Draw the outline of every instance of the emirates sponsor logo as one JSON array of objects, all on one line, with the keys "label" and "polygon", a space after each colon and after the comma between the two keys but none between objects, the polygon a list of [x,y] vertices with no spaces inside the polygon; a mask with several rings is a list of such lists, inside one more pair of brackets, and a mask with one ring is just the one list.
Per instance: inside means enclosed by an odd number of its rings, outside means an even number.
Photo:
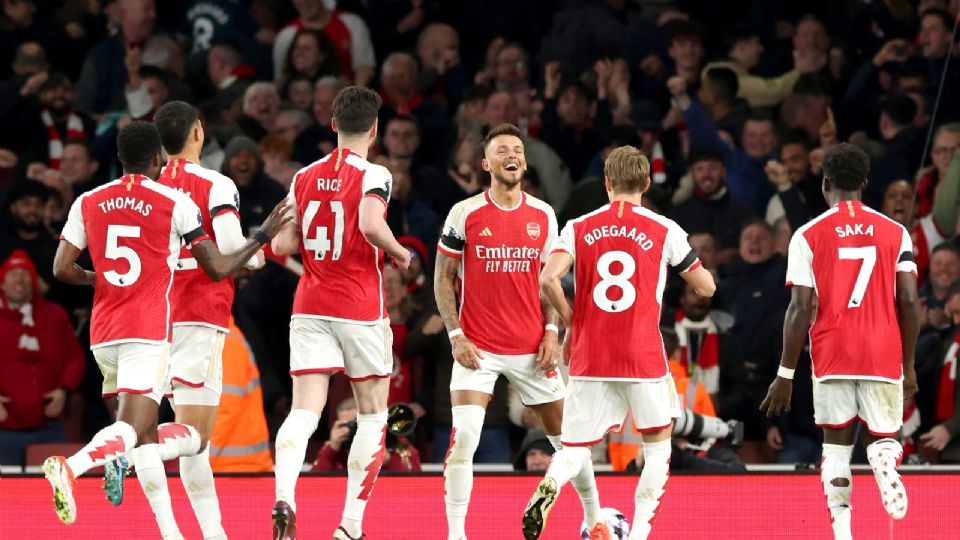
[{"label": "emirates sponsor logo", "polygon": [[541,226],[537,223],[527,223],[526,228],[527,234],[533,239],[535,240],[539,238],[541,234]]}]

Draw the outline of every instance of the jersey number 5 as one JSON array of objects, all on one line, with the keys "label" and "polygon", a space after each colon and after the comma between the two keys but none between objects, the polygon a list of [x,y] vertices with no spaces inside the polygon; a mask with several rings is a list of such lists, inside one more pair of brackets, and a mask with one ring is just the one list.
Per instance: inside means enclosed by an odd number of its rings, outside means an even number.
[{"label": "jersey number 5", "polygon": [[862,261],[848,304],[847,308],[859,308],[862,304],[866,289],[875,266],[877,255],[875,246],[870,246],[866,247],[843,247],[839,248],[839,260],[860,260]]},{"label": "jersey number 5", "polygon": [[319,201],[311,201],[307,206],[303,218],[304,226],[302,230],[304,247],[308,251],[313,251],[315,260],[325,260],[327,253],[332,249],[333,253],[332,258],[333,262],[340,259],[342,249],[344,228],[344,213],[342,201],[330,201],[331,210],[334,215],[334,226],[332,247],[328,234],[328,226],[315,226],[316,238],[310,238],[311,228],[318,212],[323,203]]},{"label": "jersey number 5", "polygon": [[[621,312],[632,306],[636,300],[636,289],[630,281],[636,270],[636,264],[633,258],[627,253],[623,251],[612,251],[604,253],[597,261],[597,272],[602,279],[595,286],[593,292],[593,299],[598,308],[610,313]],[[611,300],[608,295],[609,289],[615,286],[621,290],[621,297],[616,300]],[[611,268],[614,263],[618,263],[622,266],[619,273],[613,275]]]},{"label": "jersey number 5", "polygon": [[108,225],[107,232],[105,257],[112,260],[126,260],[129,265],[129,270],[122,274],[112,270],[107,271],[103,274],[108,283],[120,287],[130,286],[136,282],[141,274],[142,266],[140,258],[136,251],[130,247],[118,245],[119,238],[139,238],[141,231],[140,226],[114,225]]}]

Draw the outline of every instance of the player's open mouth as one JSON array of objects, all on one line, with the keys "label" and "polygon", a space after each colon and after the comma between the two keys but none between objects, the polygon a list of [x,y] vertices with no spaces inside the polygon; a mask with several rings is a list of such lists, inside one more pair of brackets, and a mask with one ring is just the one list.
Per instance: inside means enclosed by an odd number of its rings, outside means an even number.
[{"label": "player's open mouth", "polygon": [[519,169],[519,164],[515,163],[509,163],[504,165],[504,170],[513,172],[514,171],[518,171]]}]

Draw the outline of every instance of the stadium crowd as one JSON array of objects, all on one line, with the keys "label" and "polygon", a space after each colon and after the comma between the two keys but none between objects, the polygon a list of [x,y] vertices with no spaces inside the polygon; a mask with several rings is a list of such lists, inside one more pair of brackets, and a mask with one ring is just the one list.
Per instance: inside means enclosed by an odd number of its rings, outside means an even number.
[{"label": "stadium crowd", "polygon": [[[706,452],[692,441],[676,439],[674,463],[742,466],[742,462],[818,463],[822,436],[813,419],[808,358],[801,360],[791,412],[772,421],[757,409],[777,371],[789,289],[784,287],[787,248],[792,232],[827,208],[819,189],[824,150],[842,140],[858,145],[872,157],[865,202],[912,231],[919,271],[924,323],[916,358],[920,391],[904,412],[903,441],[915,461],[960,463],[960,396],[956,378],[960,333],[960,245],[956,241],[960,200],[960,62],[955,61],[957,0],[836,1],[532,0],[1,0],[0,16],[0,464],[22,464],[28,443],[80,441],[110,421],[112,412],[100,395],[100,376],[87,346],[92,291],[57,283],[51,272],[59,234],[74,198],[120,175],[115,142],[118,130],[137,118],[147,120],[167,100],[182,99],[199,108],[207,135],[202,165],[224,172],[239,188],[241,221],[248,236],[285,194],[297,170],[332,151],[337,139],[330,126],[333,96],[346,85],[367,85],[381,94],[380,140],[370,159],[389,168],[394,180],[387,221],[414,258],[408,272],[385,271],[384,285],[397,359],[389,401],[409,404],[420,421],[413,435],[392,442],[397,471],[442,460],[450,439],[451,349],[432,294],[433,257],[443,218],[455,203],[486,188],[480,142],[487,128],[508,122],[522,128],[528,167],[524,188],[554,206],[561,224],[606,203],[602,163],[610,149],[627,144],[640,147],[651,160],[653,185],[643,202],[687,229],[695,253],[720,283],[715,299],[700,298],[675,277],[669,281],[662,319],[672,369],[691,410],[743,423],[745,440],[733,452]],[[255,447],[276,431],[290,407],[288,324],[300,266],[296,258],[272,257],[265,269],[236,275],[235,334],[246,337],[233,369],[225,353],[225,372],[241,381],[224,385],[223,433],[211,439]],[[515,463],[522,469],[544,469],[551,450],[533,415],[501,378],[488,411],[476,462]],[[316,470],[341,469],[350,416],[357,416],[346,379],[336,376],[312,454]],[[639,453],[629,428],[595,453],[595,459],[626,469]],[[262,391],[263,416],[253,400],[227,397],[233,389]],[[268,470],[261,448],[256,470]]]}]

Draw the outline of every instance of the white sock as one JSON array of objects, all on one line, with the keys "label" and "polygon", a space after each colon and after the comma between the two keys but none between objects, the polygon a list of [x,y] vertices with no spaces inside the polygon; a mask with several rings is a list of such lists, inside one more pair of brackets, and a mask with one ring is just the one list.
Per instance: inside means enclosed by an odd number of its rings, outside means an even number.
[{"label": "white sock", "polygon": [[345,505],[340,526],[352,537],[359,538],[362,534],[362,522],[365,508],[384,460],[387,410],[373,414],[357,414],[357,429],[348,456],[348,479]]},{"label": "white sock", "polygon": [[652,528],[652,522],[655,517],[659,507],[660,501],[665,491],[665,487],[669,474],[669,464],[671,453],[671,441],[669,439],[651,443],[646,441],[643,447],[644,467],[635,492],[635,510],[633,524],[629,539],[646,539]]},{"label": "white sock", "polygon": [[[850,513],[850,503],[852,491],[852,477],[850,463],[853,446],[823,443],[823,456],[821,466],[821,479],[831,517],[831,521],[835,524],[842,513]],[[842,484],[844,479],[846,486],[838,486],[834,484],[835,479]],[[846,526],[849,527],[849,520],[845,520]]]},{"label": "white sock", "polygon": [[[602,520],[602,515],[592,462],[592,456],[589,448],[583,448],[586,457],[576,458],[580,463],[579,470],[570,480],[574,486],[580,498],[583,507],[585,520],[590,528],[597,522]],[[546,435],[551,444],[558,452],[564,448],[560,440],[561,435]]]},{"label": "white sock", "polygon": [[199,451],[201,444],[201,439],[198,433],[194,427],[186,424],[174,423],[165,423],[158,426],[159,452],[161,460],[168,461],[176,458],[196,455]]},{"label": "white sock", "polygon": [[181,480],[188,496],[205,540],[226,540],[226,535],[221,523],[221,515],[212,470],[209,459],[209,445],[204,451],[193,456],[181,457],[179,462]]},{"label": "white sock", "polygon": [[445,503],[448,526],[448,540],[459,540],[466,537],[465,522],[473,484],[473,457],[479,444],[485,413],[484,407],[476,405],[452,406],[452,423],[450,447],[445,458],[444,471]]},{"label": "white sock", "polygon": [[160,458],[158,444],[152,443],[139,446],[134,449],[135,459],[137,463],[137,477],[152,509],[163,537],[180,535],[173,512],[167,484],[166,474],[162,459]]},{"label": "white sock", "polygon": [[564,447],[552,456],[548,469],[545,476],[556,481],[558,488],[561,488],[569,481],[579,473],[583,466],[584,462],[590,460],[590,450],[586,447]]},{"label": "white sock", "polygon": [[137,434],[132,426],[122,421],[118,421],[99,431],[88,444],[75,454],[67,459],[67,463],[74,475],[78,477],[91,469],[108,463],[130,451],[135,447],[137,440]]},{"label": "white sock", "polygon": [[307,444],[310,437],[317,428],[319,421],[318,416],[310,411],[303,409],[294,409],[290,413],[278,431],[276,441],[275,469],[276,485],[276,501],[286,501],[294,511],[296,511],[295,496],[295,486],[304,463]]}]

